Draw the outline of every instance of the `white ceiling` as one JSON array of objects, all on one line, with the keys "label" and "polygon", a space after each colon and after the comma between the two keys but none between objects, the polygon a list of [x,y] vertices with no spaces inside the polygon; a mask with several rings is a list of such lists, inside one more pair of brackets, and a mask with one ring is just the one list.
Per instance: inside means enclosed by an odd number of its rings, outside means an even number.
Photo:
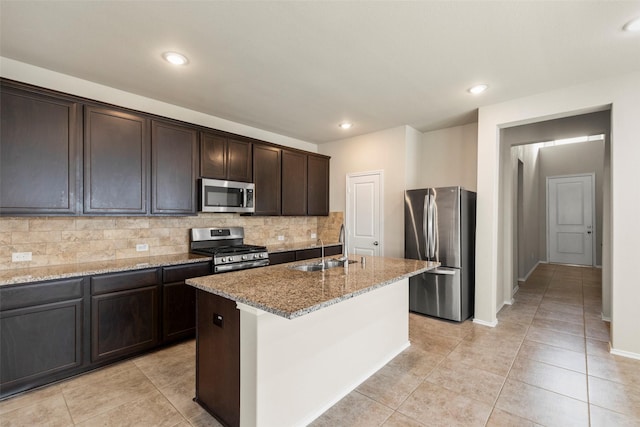
[{"label": "white ceiling", "polygon": [[[639,1],[376,1],[316,1],[296,2],[274,1],[0,1],[0,52],[2,56],[298,139],[318,143],[407,124],[422,132],[475,121],[478,107],[544,91],[640,70],[640,33],[623,33],[620,27],[640,13]],[[168,49],[182,52],[191,60],[187,67],[171,67],[160,58]],[[480,81],[491,85],[485,95],[471,96],[465,89]],[[343,120],[353,121],[354,127],[347,132],[336,127]]]}]

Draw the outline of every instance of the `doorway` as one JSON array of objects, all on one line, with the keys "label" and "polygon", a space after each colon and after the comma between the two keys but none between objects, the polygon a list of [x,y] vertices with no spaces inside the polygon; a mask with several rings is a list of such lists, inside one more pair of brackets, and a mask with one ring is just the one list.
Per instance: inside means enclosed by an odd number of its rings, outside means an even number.
[{"label": "doorway", "polygon": [[374,171],[370,172],[354,173],[347,175],[346,190],[347,197],[346,204],[346,224],[348,253],[357,255],[380,256],[384,253],[382,236],[383,226],[382,220],[383,216],[382,208],[383,204],[383,171]]},{"label": "doorway", "polygon": [[547,255],[549,263],[553,263],[594,266],[595,221],[595,173],[590,174],[554,177],[547,177]]}]

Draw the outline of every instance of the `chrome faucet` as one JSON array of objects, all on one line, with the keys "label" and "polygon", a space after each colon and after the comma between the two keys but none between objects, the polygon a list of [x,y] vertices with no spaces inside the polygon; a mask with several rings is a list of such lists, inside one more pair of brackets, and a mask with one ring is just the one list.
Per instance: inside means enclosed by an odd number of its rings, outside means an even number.
[{"label": "chrome faucet", "polygon": [[323,239],[318,238],[319,243],[320,241],[321,247],[321,259],[322,271],[326,270],[325,269],[324,251],[324,244],[322,240]]}]

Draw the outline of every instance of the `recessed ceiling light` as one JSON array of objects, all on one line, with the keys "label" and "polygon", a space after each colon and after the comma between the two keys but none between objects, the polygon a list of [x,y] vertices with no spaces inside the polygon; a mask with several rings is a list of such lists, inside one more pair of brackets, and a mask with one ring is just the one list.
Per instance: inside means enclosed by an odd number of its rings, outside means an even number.
[{"label": "recessed ceiling light", "polygon": [[640,31],[640,17],[638,17],[628,22],[624,25],[623,30],[630,32],[636,32]]},{"label": "recessed ceiling light", "polygon": [[177,65],[184,65],[188,63],[188,59],[183,55],[179,53],[175,52],[166,52],[161,56],[167,61],[172,64]]},{"label": "recessed ceiling light", "polygon": [[472,87],[468,89],[468,92],[475,95],[482,93],[488,89],[488,85],[486,84],[477,84],[479,85],[472,86]]},{"label": "recessed ceiling light", "polygon": [[338,125],[340,128],[346,130],[346,129],[350,129],[353,125],[352,123],[348,122],[343,122]]}]

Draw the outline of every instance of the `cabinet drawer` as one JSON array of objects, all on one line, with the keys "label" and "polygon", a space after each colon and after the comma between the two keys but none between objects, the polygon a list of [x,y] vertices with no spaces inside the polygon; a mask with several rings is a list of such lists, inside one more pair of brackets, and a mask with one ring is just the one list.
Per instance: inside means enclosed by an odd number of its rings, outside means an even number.
[{"label": "cabinet drawer", "polygon": [[158,269],[148,269],[138,271],[108,274],[91,277],[91,291],[92,295],[96,295],[111,292],[137,288],[152,285],[157,285],[159,280]]},{"label": "cabinet drawer", "polygon": [[341,255],[342,253],[342,245],[332,245],[334,246],[329,246],[325,247],[325,256]]},{"label": "cabinet drawer", "polygon": [[181,282],[187,279],[196,277],[205,276],[211,274],[211,265],[209,261],[206,262],[187,265],[172,266],[163,268],[163,283]]},{"label": "cabinet drawer", "polygon": [[82,284],[84,277],[72,279],[60,280],[23,285],[9,286],[0,288],[0,310],[7,310],[24,307],[74,299],[81,298],[83,294]]},{"label": "cabinet drawer", "polygon": [[296,260],[295,251],[289,251],[285,252],[269,253],[269,261],[270,265],[275,265],[285,263],[292,262]]},{"label": "cabinet drawer", "polygon": [[296,260],[304,260],[313,258],[317,258],[321,257],[322,252],[320,247],[316,248],[300,250],[296,251]]}]

